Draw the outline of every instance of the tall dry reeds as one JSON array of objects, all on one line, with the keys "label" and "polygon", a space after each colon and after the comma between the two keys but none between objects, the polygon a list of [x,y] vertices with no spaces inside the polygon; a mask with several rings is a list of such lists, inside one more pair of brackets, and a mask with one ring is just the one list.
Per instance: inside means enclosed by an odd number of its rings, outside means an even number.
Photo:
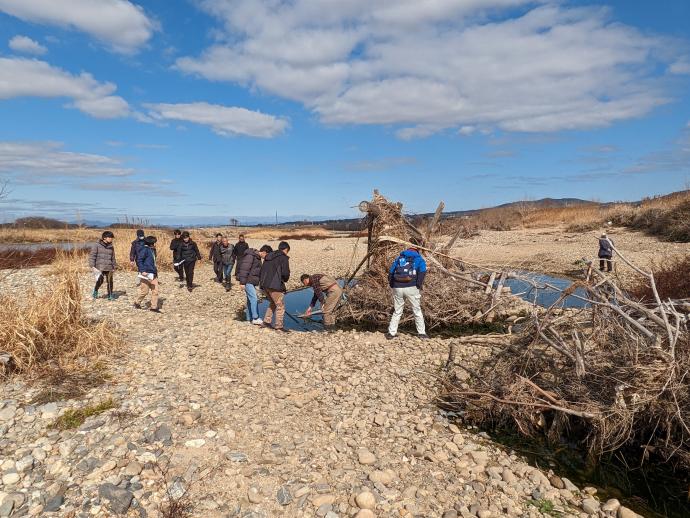
[{"label": "tall dry reeds", "polygon": [[89,321],[83,313],[79,274],[81,267],[78,261],[64,259],[54,263],[52,275],[46,279],[47,289],[40,291],[33,290],[0,295],[0,320],[3,324],[0,328],[0,352],[7,353],[11,359],[9,363],[13,371],[31,376],[53,369],[68,371],[84,367],[86,359],[95,357],[117,348],[121,342],[119,336],[109,323]]}]

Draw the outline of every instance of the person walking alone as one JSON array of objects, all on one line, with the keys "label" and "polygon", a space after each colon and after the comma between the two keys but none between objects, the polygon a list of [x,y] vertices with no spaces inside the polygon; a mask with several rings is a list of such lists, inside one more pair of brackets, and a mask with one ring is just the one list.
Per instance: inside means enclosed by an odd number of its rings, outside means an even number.
[{"label": "person walking alone", "polygon": [[156,263],[156,253],[155,246],[157,239],[153,236],[147,236],[144,241],[144,245],[139,251],[137,257],[137,266],[141,282],[139,288],[139,292],[134,304],[134,308],[141,309],[141,304],[150,291],[151,297],[150,311],[159,313],[158,301],[159,293],[158,273]]},{"label": "person walking alone", "polygon": [[173,266],[175,271],[178,275],[179,282],[184,282],[184,270],[182,261],[179,255],[179,249],[182,242],[182,234],[181,230],[177,229],[174,232],[174,237],[170,244],[170,250],[172,251],[173,259]]},{"label": "person walking alone", "polygon": [[209,254],[209,260],[212,262],[215,275],[216,275],[215,282],[222,283],[223,281],[223,262],[220,250],[221,245],[223,237],[221,233],[217,233],[215,237],[216,239],[212,245]]},{"label": "person walking alone", "polygon": [[111,301],[114,300],[113,289],[113,277],[116,266],[115,252],[113,244],[114,234],[110,231],[104,231],[99,241],[92,246],[89,256],[89,264],[96,277],[96,281],[92,296],[94,299],[98,298],[98,292],[103,283],[106,282],[107,292],[107,299]]},{"label": "person walking alone", "polygon": [[228,238],[223,237],[220,246],[220,253],[222,268],[222,275],[224,278],[226,292],[230,291],[232,286],[231,279],[231,272],[234,265],[234,246],[230,244]]},{"label": "person walking alone", "polygon": [[246,311],[247,321],[257,325],[263,324],[263,320],[259,319],[257,288],[260,282],[262,260],[268,253],[272,252],[272,247],[265,245],[258,251],[249,247],[238,261],[236,268],[236,279],[244,289],[246,296]]},{"label": "person walking alone", "polygon": [[402,252],[389,268],[389,284],[392,290],[394,309],[386,336],[387,339],[393,339],[397,334],[399,323],[403,313],[405,300],[409,301],[413,311],[418,337],[424,339],[430,338],[426,334],[424,318],[421,308],[421,294],[427,270],[426,264],[419,252],[416,241],[411,239],[412,246]]},{"label": "person walking alone", "polygon": [[285,313],[284,296],[286,289],[285,283],[289,281],[290,276],[289,261],[289,255],[290,247],[288,243],[284,241],[279,244],[278,250],[266,254],[260,273],[260,286],[269,300],[269,306],[266,311],[263,322],[264,327],[271,327],[274,315],[275,317],[275,323],[273,326],[274,330],[287,332],[284,328],[284,317]]},{"label": "person walking alone", "polygon": [[598,256],[600,260],[599,263],[599,267],[600,271],[605,271],[605,266],[608,272],[612,272],[612,261],[613,251],[614,245],[612,240],[608,237],[606,233],[603,233],[599,239],[599,247]]},{"label": "person walking alone", "polygon": [[194,285],[193,283],[196,261],[202,259],[199,249],[196,243],[192,240],[188,231],[184,231],[182,234],[182,242],[179,248],[179,257],[181,261],[185,261],[182,264],[184,271],[184,276],[186,277],[187,291],[192,292]]},{"label": "person walking alone", "polygon": [[317,302],[320,302],[323,314],[324,327],[328,327],[334,325],[335,321],[334,311],[342,296],[343,292],[336,279],[324,274],[302,274],[301,281],[304,286],[311,286],[313,290],[313,295],[310,306],[305,313],[306,316],[310,316]]}]

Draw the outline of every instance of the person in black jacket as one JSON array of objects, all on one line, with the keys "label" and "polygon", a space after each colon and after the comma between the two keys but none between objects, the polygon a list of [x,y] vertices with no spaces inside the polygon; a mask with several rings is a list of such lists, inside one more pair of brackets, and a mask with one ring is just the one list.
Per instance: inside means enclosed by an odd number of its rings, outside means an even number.
[{"label": "person in black jacket", "polygon": [[182,242],[179,248],[179,256],[181,261],[183,261],[182,265],[184,269],[184,273],[186,277],[187,289],[190,293],[192,291],[194,286],[193,284],[194,272],[196,261],[202,259],[199,249],[196,243],[191,239],[188,231],[182,232]]},{"label": "person in black jacket", "polygon": [[217,233],[215,241],[211,247],[209,255],[209,260],[212,262],[215,275],[216,275],[215,282],[222,283],[223,281],[223,263],[221,251],[220,249],[221,247],[223,236],[221,233]]},{"label": "person in black jacket", "polygon": [[236,269],[236,278],[245,291],[247,304],[246,309],[247,320],[253,324],[260,325],[264,322],[259,318],[258,305],[258,300],[256,288],[260,282],[260,277],[262,262],[262,258],[272,251],[271,246],[265,245],[258,251],[249,247],[244,253],[237,264]]},{"label": "person in black jacket", "polygon": [[178,276],[180,282],[184,282],[184,272],[183,263],[180,262],[181,260],[179,256],[179,248],[182,243],[182,231],[177,228],[174,232],[174,237],[170,244],[170,249],[173,255],[173,263],[174,269]]},{"label": "person in black jacket", "polygon": [[248,243],[246,243],[244,234],[240,234],[238,238],[238,242],[234,246],[233,253],[234,259],[234,263],[239,266],[239,260],[245,252],[249,247]]},{"label": "person in black jacket", "polygon": [[275,324],[273,328],[279,331],[284,331],[283,324],[285,311],[284,296],[286,289],[285,283],[289,280],[290,276],[289,261],[289,254],[290,248],[288,243],[284,241],[279,244],[278,251],[271,252],[266,255],[260,274],[260,286],[269,300],[269,307],[266,311],[263,323],[264,327],[270,327],[275,313]]},{"label": "person in black jacket", "polygon": [[134,266],[136,266],[137,255],[139,250],[144,246],[145,234],[143,229],[138,229],[136,232],[136,238],[131,244],[129,259],[130,259],[130,263]]}]

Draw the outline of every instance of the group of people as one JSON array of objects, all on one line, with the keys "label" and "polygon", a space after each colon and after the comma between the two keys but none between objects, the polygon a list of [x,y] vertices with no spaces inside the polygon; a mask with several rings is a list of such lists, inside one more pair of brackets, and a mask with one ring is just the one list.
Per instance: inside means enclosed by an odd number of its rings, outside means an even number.
[{"label": "group of people", "polygon": [[[284,331],[286,283],[290,280],[289,243],[283,241],[279,243],[277,251],[267,244],[257,250],[249,247],[243,234],[233,246],[226,237],[218,233],[209,253],[209,259],[213,265],[216,282],[223,284],[228,292],[232,286],[232,271],[234,266],[234,277],[246,294],[246,317],[248,322],[280,331]],[[413,311],[418,335],[423,338],[427,338],[421,306],[421,294],[426,273],[426,264],[414,242],[412,247],[402,252],[391,266],[389,273],[389,283],[393,293],[394,309],[386,337],[391,339],[396,336],[405,301],[409,301]],[[140,309],[145,298],[150,294],[151,300],[150,311],[160,312],[158,301],[159,291],[156,245],[157,239],[153,236],[146,236],[143,230],[139,228],[136,232],[136,238],[131,244],[129,258],[138,271],[139,291],[133,304],[135,308]],[[312,316],[317,303],[321,305],[324,326],[329,327],[335,324],[335,311],[342,298],[343,289],[335,278],[325,274],[302,274],[300,279],[303,286],[313,288],[313,296],[310,305],[305,312],[305,316]],[[113,274],[117,266],[113,244],[114,234],[107,230],[92,248],[89,257],[89,264],[97,278],[92,297],[98,298],[101,286],[106,283],[108,300],[113,300]],[[187,291],[192,292],[194,288],[194,274],[196,262],[202,259],[198,245],[192,240],[189,231],[175,230],[170,246],[173,257],[173,267],[181,283],[186,282]],[[258,299],[261,291],[269,303],[263,318],[259,316]]]},{"label": "group of people", "polygon": [[[226,291],[231,290],[233,266],[235,270],[234,277],[246,294],[246,317],[248,322],[284,332],[286,282],[290,280],[289,243],[281,241],[276,251],[266,244],[257,250],[250,247],[242,234],[233,246],[228,238],[218,233],[209,253],[209,259],[213,264],[216,282],[224,284]],[[395,339],[406,300],[411,305],[418,337],[427,338],[421,300],[427,266],[420,252],[419,243],[412,239],[408,248],[400,253],[390,267],[388,278],[394,307],[385,338]],[[140,309],[147,294],[151,295],[150,311],[160,312],[158,301],[158,270],[156,262],[156,237],[148,236],[140,229],[131,245],[129,259],[138,270],[139,292],[135,298],[134,307]],[[329,327],[335,324],[335,311],[343,296],[343,289],[335,278],[325,274],[302,274],[300,279],[303,286],[313,288],[313,296],[304,316],[312,316],[316,303],[320,303],[324,326]],[[97,298],[100,289],[105,283],[108,300],[113,300],[113,274],[117,266],[113,244],[114,234],[106,230],[99,241],[92,248],[88,260],[96,279],[92,297]],[[175,230],[170,246],[173,256],[173,266],[181,283],[186,282],[187,291],[192,292],[195,286],[193,282],[196,262],[202,258],[199,248],[187,231]],[[612,272],[612,257],[615,250],[612,240],[604,232],[599,239],[600,270]],[[259,314],[258,302],[261,291],[270,303],[262,319]]]}]

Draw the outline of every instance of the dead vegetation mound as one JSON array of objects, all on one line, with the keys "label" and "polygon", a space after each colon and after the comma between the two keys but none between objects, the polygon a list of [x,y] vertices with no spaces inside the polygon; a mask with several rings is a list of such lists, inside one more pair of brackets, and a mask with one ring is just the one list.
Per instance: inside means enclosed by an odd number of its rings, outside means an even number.
[{"label": "dead vegetation mound", "polygon": [[54,278],[50,278],[51,288],[40,293],[32,291],[20,296],[6,294],[0,295],[0,320],[3,324],[0,328],[0,356],[5,359],[0,364],[0,376],[14,372],[36,376],[50,370],[58,369],[65,372],[85,367],[87,360],[112,350],[121,342],[119,336],[108,323],[91,321],[84,316],[82,309],[82,297],[79,280],[79,264],[71,259],[56,262]]},{"label": "dead vegetation mound", "polygon": [[511,428],[527,436],[544,438],[557,444],[564,438],[583,444],[594,458],[626,448],[639,451],[641,463],[652,456],[681,464],[685,470],[690,469],[690,383],[690,340],[688,334],[688,300],[676,300],[661,296],[654,275],[640,269],[618,254],[622,262],[633,269],[648,287],[651,297],[642,303],[619,288],[613,278],[601,273],[590,263],[585,279],[562,293],[562,298],[574,294],[576,287],[590,306],[577,312],[562,313],[554,307],[544,313],[534,312],[527,326],[509,341],[496,341],[487,360],[457,377],[458,364],[444,383],[443,405],[463,412],[468,421],[485,426]]},{"label": "dead vegetation mound", "polygon": [[[415,241],[428,265],[422,300],[422,309],[429,329],[461,327],[488,321],[500,320],[509,314],[517,314],[523,306],[515,297],[499,297],[503,291],[503,281],[494,282],[507,277],[496,273],[490,276],[488,272],[451,256],[450,251],[457,240],[468,231],[465,227],[457,228],[450,240],[443,236],[441,224],[444,203],[440,204],[433,218],[416,227],[404,213],[402,204],[390,202],[376,191],[372,201],[362,202],[359,209],[366,214],[362,224],[368,235],[366,256],[350,276],[351,279],[358,275],[356,284],[346,289],[346,303],[339,308],[339,320],[384,326],[391,316],[392,299],[388,276],[390,266],[402,251]],[[401,321],[403,325],[413,322],[413,316],[405,312]],[[487,279],[481,281],[483,273]]]}]

